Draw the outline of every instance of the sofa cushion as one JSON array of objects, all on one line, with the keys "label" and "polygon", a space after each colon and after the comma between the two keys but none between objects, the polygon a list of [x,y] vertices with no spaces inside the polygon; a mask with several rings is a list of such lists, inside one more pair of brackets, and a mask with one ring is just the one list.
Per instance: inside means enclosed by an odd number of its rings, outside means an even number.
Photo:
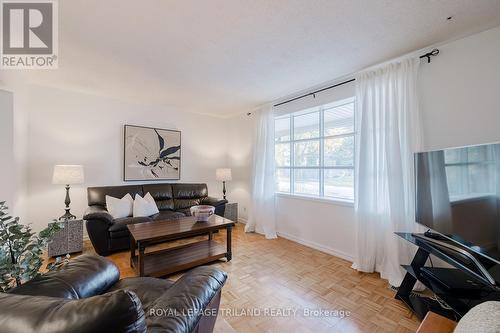
[{"label": "sofa cushion", "polygon": [[191,207],[199,204],[203,198],[207,197],[208,193],[207,184],[172,184],[173,193],[174,201],[174,210],[177,211],[185,212],[185,210]]},{"label": "sofa cushion", "polygon": [[125,278],[116,283],[109,291],[124,290],[128,290],[134,292],[140,299],[144,309],[150,308],[151,304],[163,296],[163,295],[174,283],[173,281],[165,279],[161,279],[149,277],[134,277],[130,278]]},{"label": "sofa cushion", "polygon": [[127,185],[123,186],[118,186],[96,187],[90,187],[87,189],[88,199],[88,205],[90,206],[97,205],[101,206],[106,207],[106,203],[105,196],[108,195],[117,198],[121,198],[127,194],[129,194],[134,198],[136,193],[137,194],[143,195],[142,186],[140,185]]},{"label": "sofa cushion", "polygon": [[115,222],[110,226],[108,230],[111,238],[115,238],[128,237],[129,233],[127,226],[128,224],[132,224],[148,222],[152,221],[153,220],[149,217],[124,217],[126,218],[115,219]]},{"label": "sofa cushion", "polygon": [[172,189],[172,184],[147,184],[143,186],[143,193],[148,193],[149,192],[156,202],[157,206],[160,211],[165,210],[172,210],[174,209]]},{"label": "sofa cushion", "polygon": [[193,206],[200,205],[201,199],[198,199],[194,198],[192,199],[174,199],[174,210],[179,212],[183,212]]},{"label": "sofa cushion", "polygon": [[151,217],[153,221],[164,220],[176,219],[178,218],[185,217],[186,215],[180,212],[176,212],[167,210],[165,211],[160,211],[159,213],[152,216]]},{"label": "sofa cushion", "polygon": [[103,293],[119,280],[120,275],[118,267],[110,261],[102,257],[93,255],[82,255],[72,259],[58,270],[48,272],[9,291],[10,293],[17,294],[37,296],[46,296],[63,298],[68,299],[77,299],[89,297]]},{"label": "sofa cushion", "polygon": [[148,332],[145,320],[145,314],[139,298],[133,292],[125,290],[119,290],[101,295],[75,300],[69,300],[51,297],[38,296],[38,297],[0,293],[0,329],[2,333],[36,333],[40,332],[63,333],[68,332],[91,333],[97,332],[118,333],[144,333]]},{"label": "sofa cushion", "polygon": [[172,184],[173,196],[174,199],[199,199],[208,196],[208,190],[206,184]]}]

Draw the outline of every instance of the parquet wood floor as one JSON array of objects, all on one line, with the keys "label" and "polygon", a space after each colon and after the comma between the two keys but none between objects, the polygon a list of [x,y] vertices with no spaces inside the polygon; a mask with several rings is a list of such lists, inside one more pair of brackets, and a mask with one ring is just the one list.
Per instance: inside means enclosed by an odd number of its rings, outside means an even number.
[{"label": "parquet wood floor", "polygon": [[[228,273],[228,279],[222,294],[221,307],[222,311],[217,320],[215,331],[219,333],[242,332],[299,332],[303,333],[336,332],[348,333],[355,332],[415,332],[420,322],[406,307],[402,302],[394,299],[394,292],[389,288],[386,280],[382,280],[378,274],[360,273],[350,268],[351,263],[347,261],[282,238],[275,240],[267,240],[261,235],[244,233],[243,224],[237,224],[233,233],[233,259],[229,263],[222,260],[213,264]],[[124,251],[107,257],[120,266],[121,277],[136,276],[129,266],[129,252]],[[295,316],[240,316],[245,310],[247,314],[254,309],[260,309],[261,313],[271,308],[282,310],[293,309],[297,311]],[[350,315],[345,317],[307,316],[307,309],[349,311]],[[222,231],[213,238],[224,243],[226,231]],[[91,244],[86,241],[85,252],[93,252]],[[175,242],[171,246],[189,242],[184,240]],[[175,280],[180,274],[168,277]],[[273,315],[280,315],[285,313],[273,313]]]}]

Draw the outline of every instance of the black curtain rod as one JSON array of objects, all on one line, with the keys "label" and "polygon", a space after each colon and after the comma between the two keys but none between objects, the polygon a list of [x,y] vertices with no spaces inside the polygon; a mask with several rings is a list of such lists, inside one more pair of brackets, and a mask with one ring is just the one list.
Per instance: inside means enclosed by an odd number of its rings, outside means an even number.
[{"label": "black curtain rod", "polygon": [[334,88],[354,81],[356,80],[354,78],[340,83],[339,83],[320,89],[291,99],[285,101],[274,105],[274,107],[289,103],[296,100],[301,99],[305,97],[311,96],[315,97],[315,94],[320,92]]},{"label": "black curtain rod", "polygon": [[[315,94],[346,84],[355,81],[355,79],[354,78],[323,88],[294,98],[275,104],[274,107],[275,107],[289,103],[296,100],[301,99],[305,97],[312,96],[315,98]],[[440,53],[438,49],[433,49],[433,50],[419,57],[420,59],[425,58],[427,58],[427,62],[429,63],[431,62],[431,58],[432,56],[436,56]]]}]

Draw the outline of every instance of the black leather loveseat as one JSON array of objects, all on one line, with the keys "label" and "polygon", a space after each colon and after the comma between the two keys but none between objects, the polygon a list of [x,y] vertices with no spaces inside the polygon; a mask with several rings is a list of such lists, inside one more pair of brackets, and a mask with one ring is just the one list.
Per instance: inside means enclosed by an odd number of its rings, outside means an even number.
[{"label": "black leather loveseat", "polygon": [[[88,208],[83,218],[86,222],[86,226],[89,237],[97,253],[104,256],[116,251],[129,249],[130,245],[129,232],[126,225],[157,220],[173,219],[190,215],[190,207],[197,205],[210,205],[215,206],[215,214],[223,216],[227,200],[208,197],[207,184],[189,184],[177,183],[169,184],[164,183],[160,184],[127,185],[123,186],[88,187]],[[117,198],[121,198],[128,193],[134,198],[136,193],[143,196],[149,192],[153,196],[160,212],[150,217],[130,217],[115,219],[106,210],[105,196],[108,195]]]},{"label": "black leather loveseat", "polygon": [[199,333],[212,332],[215,324],[222,289],[227,277],[223,271],[209,266],[198,267],[186,273],[176,282],[163,279],[144,277],[119,279],[119,270],[113,263],[102,257],[93,255],[82,255],[72,260],[58,271],[53,271],[32,280],[6,293],[0,293],[0,333],[67,333],[71,332],[88,333],[104,332],[109,333],[145,333],[168,332],[185,333],[192,332]]}]

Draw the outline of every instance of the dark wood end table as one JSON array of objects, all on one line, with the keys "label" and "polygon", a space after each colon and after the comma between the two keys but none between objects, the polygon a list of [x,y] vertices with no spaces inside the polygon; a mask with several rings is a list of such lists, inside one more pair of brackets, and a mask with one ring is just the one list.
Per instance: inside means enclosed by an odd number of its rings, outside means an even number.
[{"label": "dark wood end table", "polygon": [[[232,258],[231,240],[232,234],[232,227],[236,224],[232,221],[213,214],[207,222],[197,222],[193,216],[170,220],[156,221],[127,225],[130,232],[131,245],[130,250],[130,264],[139,276],[149,276],[158,277],[167,275],[211,262],[225,257],[229,262]],[[146,247],[157,244],[201,235],[208,235],[208,239],[174,247],[145,253]],[[212,239],[212,232],[226,228],[227,234],[226,247]]]}]

